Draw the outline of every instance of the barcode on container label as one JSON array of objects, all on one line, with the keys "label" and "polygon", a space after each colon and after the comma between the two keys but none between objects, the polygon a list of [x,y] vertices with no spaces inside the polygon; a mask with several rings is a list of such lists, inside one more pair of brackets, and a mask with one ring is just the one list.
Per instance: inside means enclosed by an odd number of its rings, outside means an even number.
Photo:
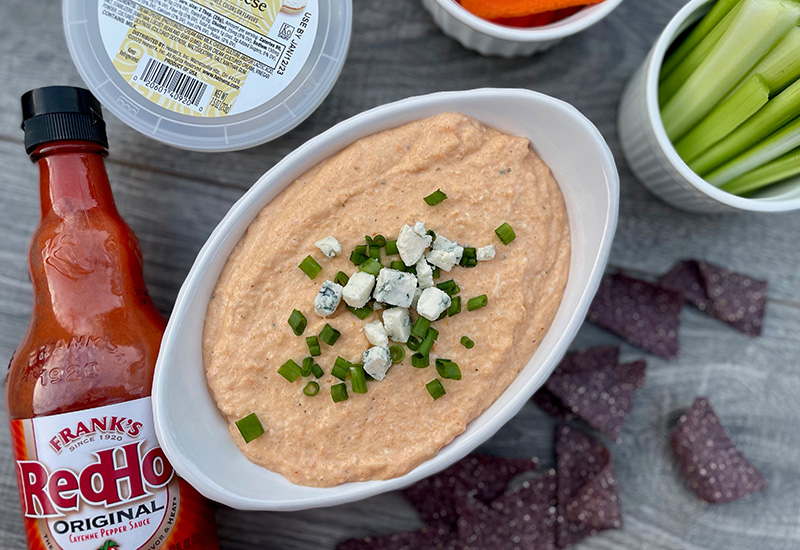
[{"label": "barcode on container label", "polygon": [[203,112],[207,105],[214,88],[194,77],[178,69],[145,54],[139,62],[133,76],[132,80],[158,93],[168,97],[198,112]]}]

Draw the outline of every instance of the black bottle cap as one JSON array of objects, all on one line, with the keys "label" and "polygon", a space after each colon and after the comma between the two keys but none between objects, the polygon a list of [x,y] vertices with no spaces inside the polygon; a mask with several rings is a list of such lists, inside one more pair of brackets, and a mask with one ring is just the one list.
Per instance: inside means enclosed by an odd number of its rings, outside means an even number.
[{"label": "black bottle cap", "polygon": [[29,155],[37,146],[49,142],[65,140],[78,140],[95,142],[107,148],[108,142],[100,102],[86,89],[68,86],[52,86],[34,89],[23,94],[21,98],[23,119],[22,126],[25,133],[25,143],[26,151]]}]

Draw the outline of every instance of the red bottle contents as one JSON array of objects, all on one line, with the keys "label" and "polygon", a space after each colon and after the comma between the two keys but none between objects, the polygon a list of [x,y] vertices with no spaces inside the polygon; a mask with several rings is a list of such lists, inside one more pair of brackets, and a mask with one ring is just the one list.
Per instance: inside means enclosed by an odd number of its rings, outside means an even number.
[{"label": "red bottle contents", "polygon": [[154,367],[165,322],[149,298],[143,279],[141,253],[135,236],[116,211],[104,164],[105,144],[84,140],[56,140],[36,145],[30,154],[40,169],[41,221],[30,246],[30,270],[35,300],[29,329],[10,363],[7,379],[7,395],[24,519],[29,549],[99,550],[124,549],[215,550],[219,548],[210,503],[176,475],[155,438],[150,399]]}]

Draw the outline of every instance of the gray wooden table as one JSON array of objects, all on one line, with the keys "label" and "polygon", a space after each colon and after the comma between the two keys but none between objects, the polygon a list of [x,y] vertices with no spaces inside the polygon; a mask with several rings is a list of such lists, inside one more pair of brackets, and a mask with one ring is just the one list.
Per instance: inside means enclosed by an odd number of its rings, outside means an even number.
[{"label": "gray wooden table", "polygon": [[[599,127],[617,158],[622,184],[619,226],[610,265],[647,278],[663,273],[679,258],[698,257],[770,280],[765,334],[753,340],[690,308],[684,310],[681,330],[682,358],[671,363],[650,356],[647,385],[635,395],[635,406],[618,444],[610,444],[617,468],[625,526],[622,530],[604,533],[580,544],[579,549],[800,549],[800,218],[797,214],[701,216],[678,212],[656,200],[635,180],[621,156],[615,123],[618,101],[624,85],[683,0],[627,0],[604,21],[535,58],[511,60],[481,58],[442,35],[417,0],[355,0],[353,34],[349,57],[337,85],[318,111],[290,134],[260,147],[234,153],[202,154],[172,149],[150,140],[107,115],[111,147],[108,168],[120,211],[139,236],[146,260],[146,282],[160,309],[168,315],[181,283],[202,243],[236,199],[263,173],[294,148],[338,122],[371,107],[417,94],[488,86],[519,87],[544,92],[572,103]],[[6,364],[25,331],[32,301],[25,254],[38,217],[37,172],[24,153],[20,128],[19,95],[33,87],[55,84],[82,84],[67,52],[58,4],[52,0],[0,0],[0,292],[0,362]],[[217,516],[224,549],[325,549],[344,538],[413,529],[423,525],[400,494],[387,494],[357,503],[321,510],[293,513],[247,513],[221,507]],[[667,444],[674,417],[698,395],[706,395],[741,448],[769,481],[768,489],[744,501],[722,506],[703,506],[686,487]],[[530,403],[483,447],[483,451],[510,456],[539,456],[545,465],[552,464],[552,421]],[[6,418],[0,419],[0,549],[24,549],[24,539]],[[618,343],[618,338],[586,324],[573,347]],[[624,360],[647,356],[636,349],[623,344]]]}]

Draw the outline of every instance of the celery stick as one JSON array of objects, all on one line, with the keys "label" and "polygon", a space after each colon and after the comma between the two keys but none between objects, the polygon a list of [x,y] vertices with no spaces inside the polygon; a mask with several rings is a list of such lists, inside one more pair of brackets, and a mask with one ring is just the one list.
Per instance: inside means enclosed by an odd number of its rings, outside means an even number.
[{"label": "celery stick", "polygon": [[776,159],[800,145],[800,116],[793,121],[765,140],[710,174],[705,179],[710,183],[719,187],[763,165]]},{"label": "celery stick", "polygon": [[662,65],[661,74],[662,79],[674,70],[678,65],[727,15],[741,0],[718,0],[711,9],[699,22],[687,37],[683,41],[668,57]]},{"label": "celery stick", "polygon": [[749,79],[732,95],[717,106],[696,126],[674,145],[678,153],[687,163],[696,158],[713,145],[725,137],[762,108],[769,100],[769,89],[761,75],[755,75]]},{"label": "celery stick", "polygon": [[664,74],[666,69],[662,68],[659,90],[659,102],[662,107],[677,91],[708,55],[730,26],[740,8],[741,3],[737,3],[722,19],[700,42],[697,46],[687,53],[678,65],[669,70],[669,74]]},{"label": "celery stick", "polygon": [[754,69],[751,74],[760,74],[765,80],[771,91],[771,95],[775,95],[800,77],[800,27],[795,26]]},{"label": "celery stick", "polygon": [[714,46],[709,54],[662,109],[662,118],[668,135],[673,142],[681,137],[707,114],[716,104],[730,93],[734,87],[800,19],[800,3],[793,0],[743,0],[742,4],[726,32]]},{"label": "celery stick", "polygon": [[695,173],[704,176],[716,168],[735,157],[744,153],[751,147],[775,132],[785,124],[800,115],[800,79],[772,99],[758,112],[743,123],[730,134],[697,158],[687,163]]},{"label": "celery stick", "polygon": [[738,195],[755,192],[766,186],[789,178],[800,174],[800,147],[773,161],[734,179],[719,187],[722,189],[733,194]]}]

